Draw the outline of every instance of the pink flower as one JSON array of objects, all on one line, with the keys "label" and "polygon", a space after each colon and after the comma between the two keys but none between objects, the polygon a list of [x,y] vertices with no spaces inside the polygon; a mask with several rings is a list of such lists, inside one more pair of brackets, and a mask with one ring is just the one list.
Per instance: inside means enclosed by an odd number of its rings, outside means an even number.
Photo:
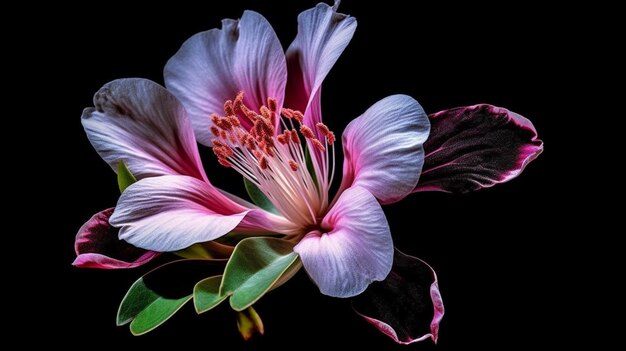
[{"label": "pink flower", "polygon": [[[381,204],[395,203],[413,192],[433,190],[455,192],[470,191],[514,178],[543,148],[529,120],[503,109],[485,105],[440,112],[429,118],[415,99],[402,94],[381,99],[347,126],[341,138],[344,158],[342,183],[333,198],[329,190],[336,173],[336,135],[322,123],[320,98],[322,82],[351,39],[357,26],[355,18],[336,12],[337,2],[333,8],[322,3],[298,16],[298,35],[285,54],[270,24],[258,13],[246,10],[240,20],[224,20],[221,28],[199,33],[187,40],[165,67],[166,88],[144,79],[123,79],[106,84],[94,97],[95,108],[85,109],[82,120],[87,136],[102,158],[115,169],[122,160],[138,181],[123,192],[109,222],[119,230],[119,238],[138,248],[156,252],[178,251],[196,243],[211,241],[232,232],[250,235],[280,234],[293,243],[307,273],[325,295],[349,298],[360,294],[375,280],[384,285],[394,263],[394,249],[391,234]],[[270,200],[277,213],[269,212],[212,185],[200,162],[196,141],[213,149],[219,163],[241,174]],[[430,332],[420,338],[394,331],[393,322],[384,322],[374,309],[365,317],[398,342],[409,343],[429,336],[435,340],[443,308],[434,273],[427,267],[428,297],[435,312]],[[397,253],[405,267],[423,267],[422,261]],[[367,294],[354,308],[366,303]],[[427,141],[433,123],[433,135]]]}]

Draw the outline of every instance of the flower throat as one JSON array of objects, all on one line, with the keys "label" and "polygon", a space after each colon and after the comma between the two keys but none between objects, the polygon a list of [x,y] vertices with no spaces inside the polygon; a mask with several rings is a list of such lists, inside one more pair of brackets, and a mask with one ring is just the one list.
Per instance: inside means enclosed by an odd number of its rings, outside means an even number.
[{"label": "flower throat", "polygon": [[[228,99],[224,105],[224,117],[213,113],[210,131],[216,137],[212,140],[213,151],[221,165],[233,168],[260,189],[268,198],[280,213],[292,222],[307,226],[316,225],[327,209],[329,188],[334,176],[335,161],[334,134],[327,126],[320,122],[313,126],[307,126],[300,111],[284,108],[279,113],[277,100],[269,97],[266,105],[261,106],[258,112],[250,109],[243,102],[244,95],[241,91],[233,101]],[[239,117],[249,119],[251,126],[247,131]],[[274,123],[275,119],[281,122],[280,130]],[[307,157],[310,166],[312,170],[307,169]],[[313,128],[318,130],[317,136]]]}]

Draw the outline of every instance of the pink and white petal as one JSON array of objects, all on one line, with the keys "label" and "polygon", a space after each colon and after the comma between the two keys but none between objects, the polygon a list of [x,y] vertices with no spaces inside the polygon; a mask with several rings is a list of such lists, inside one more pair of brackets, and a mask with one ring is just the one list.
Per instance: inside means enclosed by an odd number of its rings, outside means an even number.
[{"label": "pink and white petal", "polygon": [[[168,89],[182,101],[188,111],[198,142],[210,147],[212,136],[209,129],[211,125],[211,114],[216,113],[222,115],[225,101],[234,99],[240,91],[244,91],[244,103],[250,108],[258,112],[262,105],[267,105],[267,97],[277,98],[279,110],[282,106],[287,76],[285,57],[282,47],[272,27],[262,15],[252,11],[245,11],[240,20],[224,19],[222,23],[222,29],[214,29],[196,34],[187,40],[173,57],[167,62],[164,72],[165,82]],[[245,128],[250,128],[251,124],[247,118],[239,116]]]},{"label": "pink and white petal", "polygon": [[439,325],[444,313],[444,307],[434,270],[426,263],[418,258],[407,255],[396,249],[393,266],[391,272],[384,281],[374,283],[363,293],[352,300],[353,309],[362,317],[396,342],[400,344],[409,344],[431,338],[436,344],[438,337]]},{"label": "pink and white petal", "polygon": [[198,153],[197,146],[190,123],[183,107],[177,99],[163,87],[149,80],[134,78],[116,80],[104,85],[94,96],[94,108],[87,108],[83,111],[82,123],[88,138],[101,157],[117,172],[119,161],[124,161],[133,175],[139,179],[148,177],[172,174],[180,174],[202,179],[206,179]]},{"label": "pink and white petal", "polygon": [[359,187],[352,187],[344,192],[322,221],[321,228],[328,228],[324,233],[317,231],[310,232],[294,247],[294,251],[298,253],[308,274],[317,285],[323,294],[335,297],[350,297],[360,294],[374,281],[380,281],[386,278],[391,269],[393,258],[393,244],[388,224],[384,214],[377,200],[366,189]]},{"label": "pink and white petal", "polygon": [[[313,126],[322,119],[320,106],[321,86],[324,79],[350,41],[356,29],[357,23],[356,19],[347,15],[336,12],[340,1],[336,1],[333,7],[321,2],[314,8],[302,12],[298,17],[298,34],[286,52],[288,71],[288,79],[285,102],[287,107],[305,112],[305,121],[309,126]],[[319,139],[323,139],[317,130],[313,127],[318,135]]]},{"label": "pink and white petal", "polygon": [[441,111],[429,116],[432,126],[431,135],[424,145],[426,153],[422,176],[414,191],[440,191],[452,193],[464,193],[488,187],[511,180],[520,174],[527,165],[543,151],[543,142],[539,139],[532,123],[522,116],[506,109],[486,104],[473,105]]},{"label": "pink and white petal", "polygon": [[143,250],[135,247],[118,238],[118,229],[113,227],[109,223],[109,219],[115,208],[110,208],[94,214],[79,230],[76,236],[75,245],[75,250],[77,257],[72,265],[82,268],[91,268],[110,269],[131,268],[140,266],[148,262],[160,254],[156,252]]},{"label": "pink and white petal", "polygon": [[368,190],[383,204],[393,203],[400,200],[412,192],[418,181],[422,167],[424,155],[423,144],[429,135],[430,123],[424,111],[417,101],[407,95],[392,95],[378,102],[371,107],[362,115],[351,122],[343,133],[344,162],[343,177],[341,189],[345,189],[351,186],[360,186]]},{"label": "pink and white petal", "polygon": [[138,247],[150,250],[164,252],[181,250],[196,243],[214,240],[231,231],[241,223],[251,213],[249,221],[253,224],[269,225],[270,221],[263,216],[263,211],[246,209],[230,201],[225,201],[223,196],[207,183],[191,177],[181,176],[161,176],[141,180],[128,187],[121,196],[109,223],[120,228],[119,237]]}]

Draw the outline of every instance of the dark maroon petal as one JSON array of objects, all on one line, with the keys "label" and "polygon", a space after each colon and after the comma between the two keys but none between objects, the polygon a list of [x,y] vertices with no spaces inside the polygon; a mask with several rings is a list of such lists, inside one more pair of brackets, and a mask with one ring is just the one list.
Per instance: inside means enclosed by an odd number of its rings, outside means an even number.
[{"label": "dark maroon petal", "polygon": [[543,151],[543,142],[537,137],[537,133],[531,122],[522,116],[503,108],[485,104],[474,105],[446,110],[430,115],[431,127],[430,137],[424,144],[426,155],[421,177],[414,191],[440,191],[452,193],[463,193],[480,189],[511,180],[521,173],[523,169]]},{"label": "dark maroon petal", "polygon": [[74,266],[85,268],[116,269],[138,267],[148,262],[160,254],[157,252],[149,251],[137,248],[117,238],[119,229],[112,227],[109,223],[109,218],[113,214],[114,208],[110,208],[97,213],[91,217],[79,230],[76,237],[75,246],[77,257],[73,263]]},{"label": "dark maroon petal", "polygon": [[439,324],[444,314],[443,302],[439,291],[436,274],[432,268],[422,260],[405,254],[396,249],[392,271],[383,282],[373,282],[364,293],[352,299],[353,309],[361,316],[399,344],[409,344],[431,338],[436,344],[438,336]]}]

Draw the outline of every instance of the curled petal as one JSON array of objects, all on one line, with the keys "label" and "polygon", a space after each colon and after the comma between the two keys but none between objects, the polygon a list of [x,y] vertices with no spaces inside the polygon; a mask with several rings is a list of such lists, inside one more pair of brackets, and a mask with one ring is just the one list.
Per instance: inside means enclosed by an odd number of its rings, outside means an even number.
[{"label": "curled petal", "polygon": [[543,142],[537,137],[537,133],[532,123],[522,116],[503,108],[485,104],[456,108],[438,112],[429,116],[432,125],[430,137],[423,146],[426,152],[424,167],[420,181],[414,191],[440,191],[452,193],[465,193],[505,182],[514,178],[543,151]]},{"label": "curled petal", "polygon": [[419,103],[409,96],[403,95],[392,95],[378,102],[371,107],[362,115],[351,122],[343,133],[344,163],[342,189],[352,186],[360,186],[368,190],[383,204],[396,202],[412,192],[418,182],[423,163],[424,152],[422,145],[428,136],[430,124],[426,115]]},{"label": "curled petal", "polygon": [[374,283],[362,294],[352,300],[353,309],[367,321],[400,344],[409,344],[430,338],[436,343],[438,338],[439,324],[444,314],[444,307],[434,270],[422,260],[405,254],[396,249],[393,266],[391,272],[384,281]]},{"label": "curled petal", "polygon": [[358,187],[352,187],[341,194],[337,202],[322,221],[322,228],[327,228],[326,232],[314,231],[306,235],[293,250],[299,254],[305,269],[323,294],[335,297],[351,297],[359,294],[365,290],[370,283],[385,279],[391,268],[393,257],[393,244],[386,218],[378,202],[366,189]]},{"label": "curled petal", "polygon": [[73,263],[74,266],[85,268],[113,269],[138,267],[148,262],[160,253],[145,250],[137,248],[123,241],[118,238],[118,229],[113,227],[109,223],[109,219],[115,209],[110,208],[94,214],[79,230],[76,237],[75,246],[77,257]]},{"label": "curled petal", "polygon": [[265,232],[272,229],[272,223],[263,210],[253,210],[244,208],[224,199],[215,189],[205,182],[187,176],[163,176],[143,179],[127,188],[121,196],[114,213],[110,220],[111,224],[120,228],[119,237],[138,247],[156,251],[177,251],[188,247],[196,243],[213,240],[231,231],[239,225]]},{"label": "curled petal", "polygon": [[138,179],[147,177],[174,174],[186,175],[200,179],[206,179],[199,157],[196,143],[191,126],[183,107],[177,99],[163,87],[149,80],[132,78],[116,80],[104,85],[94,96],[94,108],[87,108],[83,111],[82,123],[88,138],[101,157],[117,172],[119,161],[124,161],[131,173]]},{"label": "curled petal", "polygon": [[[234,99],[240,91],[244,92],[244,104],[258,113],[261,106],[268,104],[268,97],[277,99],[277,111],[282,107],[287,74],[285,58],[281,45],[272,27],[262,15],[252,11],[245,11],[240,20],[226,19],[222,21],[222,29],[214,29],[196,34],[186,41],[179,50],[166,64],[164,75],[167,88],[182,101],[188,111],[198,142],[211,147],[211,114],[216,113],[222,115],[225,101]],[[240,121],[247,130],[251,127],[251,122],[245,117]]]},{"label": "curled petal", "polygon": [[[305,112],[305,122],[312,127],[322,120],[320,99],[322,82],[350,41],[356,29],[357,23],[355,18],[336,12],[339,2],[337,1],[333,7],[321,2],[316,7],[303,12],[298,17],[298,34],[286,52],[288,69],[289,73],[286,94],[286,106]],[[322,139],[317,130],[319,140]]]}]

